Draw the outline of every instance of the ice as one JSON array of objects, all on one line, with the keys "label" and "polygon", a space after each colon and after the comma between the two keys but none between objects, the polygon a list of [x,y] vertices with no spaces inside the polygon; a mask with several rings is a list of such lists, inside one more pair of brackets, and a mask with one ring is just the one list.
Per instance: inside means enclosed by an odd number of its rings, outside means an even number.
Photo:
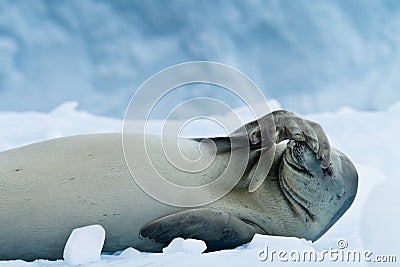
[{"label": "ice", "polygon": [[[0,136],[0,151],[40,141],[59,137],[83,134],[87,134],[103,132],[117,132],[121,131],[122,124],[121,120],[106,117],[96,116],[87,112],[77,110],[78,106],[78,102],[65,102],[49,113],[37,112],[0,112],[0,123],[1,127]],[[12,129],[16,131],[13,134]]]},{"label": "ice", "polygon": [[100,254],[102,250],[105,239],[105,232],[104,228],[100,225],[92,225],[79,228],[73,230],[65,245],[63,256],[64,260],[69,264],[74,265],[88,264],[89,263],[98,261],[101,259]]},{"label": "ice", "polygon": [[183,252],[190,254],[202,254],[207,248],[207,247],[204,241],[200,240],[191,239],[175,238],[167,247],[163,248],[163,253],[168,254],[170,253]]},{"label": "ice", "polygon": [[141,254],[141,252],[131,247],[130,247],[126,249],[119,254],[119,258],[125,259],[136,258],[140,256]]}]

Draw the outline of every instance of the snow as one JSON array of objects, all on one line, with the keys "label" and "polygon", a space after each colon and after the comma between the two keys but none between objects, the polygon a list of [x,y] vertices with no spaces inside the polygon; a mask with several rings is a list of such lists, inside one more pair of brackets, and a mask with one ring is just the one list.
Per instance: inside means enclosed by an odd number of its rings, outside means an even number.
[{"label": "snow", "polygon": [[130,247],[126,249],[119,254],[119,258],[126,259],[136,258],[140,256],[141,254],[141,252],[131,247]]},{"label": "snow", "polygon": [[73,265],[78,265],[87,264],[93,262],[99,261],[101,257],[100,256],[103,246],[105,239],[105,232],[104,228],[100,225],[91,225],[83,227],[74,229],[68,239],[65,246],[64,250],[63,257],[66,263]]},{"label": "snow", "polygon": [[169,245],[162,250],[164,254],[169,254],[173,253],[182,252],[190,254],[200,254],[204,252],[207,248],[207,247],[204,241],[200,240],[191,239],[175,238]]},{"label": "snow", "polygon": [[[2,130],[0,133],[0,150],[4,150],[24,145],[35,142],[63,136],[104,132],[119,132],[122,128],[122,122],[116,119],[96,116],[84,111],[77,111],[78,102],[65,102],[49,113],[33,112],[0,112],[0,123]],[[9,129],[13,129],[16,131],[11,133]]]},{"label": "snow", "polygon": [[[333,146],[341,150],[353,160],[359,173],[359,189],[354,203],[344,215],[327,233],[314,243],[296,238],[273,237],[256,235],[252,241],[235,249],[206,253],[202,253],[204,245],[201,241],[177,239],[162,253],[150,253],[140,252],[133,248],[127,248],[121,252],[103,252],[98,259],[99,243],[87,246],[80,242],[71,248],[66,247],[66,251],[73,248],[85,252],[82,258],[75,252],[65,256],[67,260],[49,261],[41,259],[31,263],[27,263],[19,260],[14,261],[0,262],[0,267],[21,266],[67,266],[80,263],[84,266],[96,267],[103,266],[219,266],[223,265],[236,266],[259,266],[287,264],[278,261],[276,257],[274,262],[258,260],[258,254],[268,246],[268,250],[312,250],[320,253],[325,250],[334,249],[338,250],[338,240],[348,245],[347,249],[373,252],[372,257],[380,255],[395,255],[400,260],[399,228],[400,212],[398,205],[400,198],[398,191],[400,187],[400,153],[398,153],[397,134],[400,130],[400,101],[385,110],[374,112],[358,111],[345,106],[335,112],[304,114],[302,115],[320,123],[326,131]],[[0,112],[0,151],[30,143],[55,137],[88,133],[121,131],[122,124],[121,120],[98,116],[77,109],[77,103],[68,101],[49,113],[33,112]],[[192,129],[197,135],[213,135],[218,129],[204,128]],[[325,259],[324,266],[343,264]],[[295,266],[309,266],[309,262],[295,262]],[[371,266],[363,261],[354,266]],[[92,255],[87,250],[96,248],[97,252]],[[273,109],[280,108],[279,103],[274,102]],[[347,265],[354,265],[350,261]]]}]

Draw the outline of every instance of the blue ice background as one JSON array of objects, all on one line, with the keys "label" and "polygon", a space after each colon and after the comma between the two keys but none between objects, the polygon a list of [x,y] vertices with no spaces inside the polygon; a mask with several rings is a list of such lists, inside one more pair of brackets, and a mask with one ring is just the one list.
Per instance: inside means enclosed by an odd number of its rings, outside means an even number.
[{"label": "blue ice background", "polygon": [[[73,1],[14,1],[0,0],[0,110],[24,111],[31,110],[49,112],[65,101],[77,101],[80,109],[96,114],[121,118],[135,89],[150,76],[161,69],[180,62],[196,60],[210,60],[229,64],[244,72],[258,84],[267,98],[276,98],[284,108],[303,113],[334,111],[344,106],[350,106],[355,109],[369,111],[384,110],[400,99],[400,1],[176,1]],[[198,94],[194,89],[186,91],[185,98]],[[219,94],[217,89],[207,95]]]}]

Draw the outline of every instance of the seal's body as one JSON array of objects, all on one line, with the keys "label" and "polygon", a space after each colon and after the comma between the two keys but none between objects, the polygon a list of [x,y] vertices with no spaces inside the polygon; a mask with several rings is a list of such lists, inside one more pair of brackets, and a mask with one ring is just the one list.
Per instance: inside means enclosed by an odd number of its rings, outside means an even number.
[{"label": "seal's body", "polygon": [[[101,224],[107,232],[104,251],[117,251],[131,246],[143,251],[156,252],[175,237],[205,239],[209,250],[232,248],[250,241],[255,233],[298,237],[315,240],[334,224],[354,200],[357,187],[357,173],[350,160],[337,150],[332,150],[330,167],[326,169],[322,168],[314,153],[304,142],[291,140],[288,144],[277,145],[273,164],[262,186],[250,194],[247,188],[250,181],[251,168],[259,159],[257,150],[251,152],[248,170],[234,189],[218,200],[200,208],[179,208],[162,203],[147,195],[132,179],[124,159],[120,134],[96,134],[61,138],[38,143],[0,153],[0,259],[18,259],[31,260],[39,258],[55,259],[61,258],[66,240],[74,228],[94,224]],[[219,174],[221,165],[227,164],[229,152],[217,154],[214,165],[201,175],[207,180]],[[197,153],[198,141],[185,139],[180,143],[188,153]],[[157,154],[162,155],[159,138],[149,138],[149,144],[157,161]],[[186,177],[178,175],[177,180],[181,181],[191,177],[189,172]]]}]

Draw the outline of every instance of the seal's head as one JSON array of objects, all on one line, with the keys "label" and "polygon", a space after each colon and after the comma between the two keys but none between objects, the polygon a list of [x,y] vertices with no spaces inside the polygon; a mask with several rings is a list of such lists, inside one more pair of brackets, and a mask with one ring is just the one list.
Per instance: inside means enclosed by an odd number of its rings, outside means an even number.
[{"label": "seal's head", "polygon": [[314,241],[324,234],[343,214],[349,208],[355,197],[358,183],[358,174],[353,164],[344,154],[337,150],[332,149],[331,158],[331,163],[327,169],[321,168],[321,163],[314,152],[310,149],[306,143],[290,140],[287,145],[280,168],[280,183],[282,190],[295,211],[304,221],[309,223],[310,227],[305,232],[303,237]]}]

